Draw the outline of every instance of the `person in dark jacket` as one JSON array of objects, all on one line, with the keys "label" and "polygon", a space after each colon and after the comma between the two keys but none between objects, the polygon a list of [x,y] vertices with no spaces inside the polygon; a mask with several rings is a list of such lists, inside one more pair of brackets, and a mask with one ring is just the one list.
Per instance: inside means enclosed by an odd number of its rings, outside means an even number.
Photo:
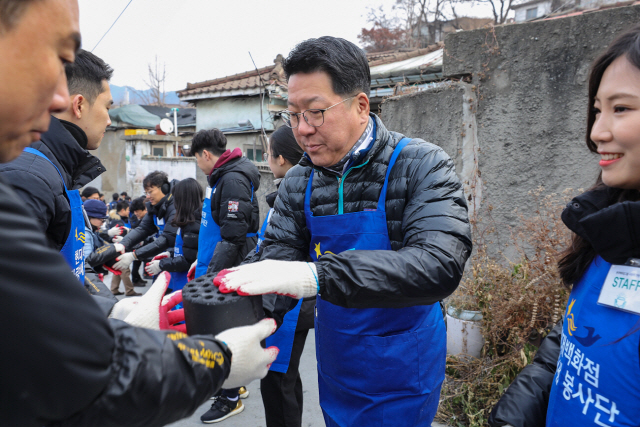
[{"label": "person in dark jacket", "polygon": [[30,210],[34,212],[41,228],[46,234],[51,247],[61,252],[78,278],[84,282],[83,234],[85,227],[85,218],[82,211],[82,201],[78,190],[104,172],[105,168],[98,159],[87,151],[98,149],[107,126],[111,124],[108,113],[109,106],[113,103],[108,83],[113,70],[100,59],[88,52],[79,51],[76,63],[64,65],[71,97],[68,111],[55,114],[48,131],[36,142],[30,145],[16,161],[0,166],[0,174],[13,185]]},{"label": "person in dark jacket", "polygon": [[83,202],[89,199],[99,200],[100,198],[100,194],[98,189],[94,187],[90,186],[84,187],[81,193],[81,197]]},{"label": "person in dark jacket", "polygon": [[[175,246],[176,233],[178,228],[174,224],[175,210],[173,196],[171,190],[177,181],[169,182],[166,172],[155,171],[148,174],[143,181],[143,186],[150,201],[146,204],[148,212],[137,227],[125,236],[121,242],[124,246],[127,252],[117,258],[118,262],[114,263],[114,268],[121,271],[129,270],[132,262],[139,259],[151,258]],[[156,233],[160,233],[159,237],[152,242],[138,249],[132,250],[135,245]]]},{"label": "person in dark jacket", "polygon": [[[133,200],[130,205],[130,217],[131,229],[137,228],[147,213],[146,204],[146,197],[142,196]],[[132,263],[131,269],[132,273],[132,281],[134,286],[141,287],[146,286],[147,283],[140,274],[140,268],[142,264],[142,260],[137,260]],[[154,239],[152,236],[147,238],[133,247],[134,250],[152,242]]]},{"label": "person in dark jacket", "polygon": [[236,291],[243,295],[274,293],[297,298],[316,297],[315,323],[320,402],[327,426],[395,424],[406,426],[430,425],[436,413],[445,367],[445,328],[439,302],[457,288],[472,247],[466,202],[452,159],[436,145],[388,131],[378,117],[369,112],[370,71],[365,53],[347,40],[330,37],[306,40],[294,48],[282,65],[288,80],[288,109],[281,114],[306,154],[301,162],[290,170],[281,183],[258,260],[220,273],[214,281],[224,293]]},{"label": "person in dark jacket", "polygon": [[[0,247],[0,295],[4,305],[0,318],[3,325],[12,325],[4,335],[0,361],[3,368],[0,378],[0,424],[4,426],[34,427],[43,425],[92,426],[120,425],[135,426],[165,425],[191,413],[226,381],[247,382],[266,374],[268,364],[275,359],[275,353],[261,349],[259,343],[276,325],[270,319],[253,326],[226,331],[216,337],[210,336],[188,337],[184,334],[136,327],[119,320],[108,320],[96,301],[75,278],[61,254],[50,247],[35,215],[0,175],[0,239],[11,244]],[[39,140],[51,121],[50,114],[68,109],[69,99],[65,76],[61,72],[64,62],[73,62],[80,41],[77,2],[73,0],[0,0],[0,92],[0,163],[9,162],[17,158],[28,145]]]},{"label": "person in dark jacket", "polygon": [[174,188],[174,205],[176,212],[173,223],[178,229],[173,255],[166,252],[155,258],[145,268],[148,274],[155,276],[164,271],[170,272],[172,277],[170,286],[173,291],[182,289],[187,282],[187,273],[192,263],[197,260],[198,248],[198,240],[201,218],[202,203],[204,196],[202,188],[194,178],[187,178],[177,183]]},{"label": "person in dark jacket", "polygon": [[564,318],[544,340],[531,365],[527,366],[513,382],[493,409],[489,421],[490,425],[522,427],[535,426],[640,426],[640,305],[636,296],[640,279],[640,110],[640,26],[635,26],[615,40],[592,66],[589,83],[586,144],[590,151],[599,154],[601,173],[594,187],[572,200],[562,212],[562,220],[573,233],[572,243],[557,264],[564,284],[571,290]]},{"label": "person in dark jacket", "polygon": [[[260,381],[260,390],[265,410],[266,427],[300,427],[302,422],[303,404],[303,387],[298,367],[309,329],[313,328],[315,298],[311,297],[303,300],[299,300],[295,308],[288,312],[278,323],[282,325],[274,335],[270,337],[267,346],[276,345],[280,350],[278,358],[271,366],[268,375]],[[276,188],[290,169],[299,162],[304,153],[296,141],[291,128],[283,125],[270,136],[268,162],[275,179]],[[287,307],[290,298],[272,294],[263,296],[263,305],[269,316],[274,318],[283,310],[278,307]],[[269,222],[277,195],[276,191],[265,196],[266,200],[271,209],[264,222],[258,235],[258,246],[253,257],[260,258],[260,245]]]},{"label": "person in dark jacket", "polygon": [[[241,150],[237,148],[233,150],[226,150],[227,140],[223,133],[217,129],[199,131],[193,136],[191,154],[196,157],[197,165],[208,177],[209,186],[206,191],[202,212],[201,226],[199,234],[198,256],[195,268],[195,278],[209,272],[215,272],[231,267],[239,265],[247,254],[255,248],[257,239],[256,234],[259,227],[259,206],[255,192],[259,189],[260,175],[256,166],[242,155]],[[241,395],[248,396],[245,391],[238,388],[222,390],[209,411],[202,415],[201,421],[208,423],[218,422],[244,411],[244,405],[240,399]]]},{"label": "person in dark jacket", "polygon": [[109,204],[109,210],[115,209],[120,197],[118,193],[113,193],[112,196],[112,200]]}]

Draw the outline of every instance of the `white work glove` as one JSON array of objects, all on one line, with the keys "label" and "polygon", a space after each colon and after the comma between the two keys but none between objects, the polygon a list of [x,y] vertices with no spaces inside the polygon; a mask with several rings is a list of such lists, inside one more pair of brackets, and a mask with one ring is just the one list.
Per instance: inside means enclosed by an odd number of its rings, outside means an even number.
[{"label": "white work glove", "polygon": [[115,304],[109,316],[111,318],[122,320],[133,326],[157,330],[175,330],[186,333],[186,324],[176,325],[176,323],[184,322],[184,309],[170,311],[173,307],[182,302],[182,292],[178,291],[166,296],[164,295],[171,279],[170,273],[166,272],[159,276],[150,288],[143,296],[126,298],[121,300]]},{"label": "white work glove", "polygon": [[214,280],[214,284],[224,293],[236,292],[240,295],[256,295],[273,293],[287,296],[297,299],[314,296],[318,293],[319,287],[315,263],[288,261],[266,260],[221,271]]},{"label": "white work glove", "polygon": [[145,270],[149,275],[154,276],[160,273],[163,270],[160,268],[160,264],[161,260],[154,260],[146,264]]},{"label": "white work glove", "polygon": [[118,252],[122,254],[126,253],[125,252],[125,248],[124,245],[121,244],[116,242],[114,245],[114,249]]},{"label": "white work glove", "polygon": [[193,262],[188,271],[187,278],[188,281],[194,280],[195,278],[195,272],[197,264],[197,258],[196,261]]},{"label": "white work glove", "polygon": [[231,359],[231,366],[229,376],[222,386],[223,389],[227,389],[239,387],[247,384],[256,379],[260,379],[266,376],[270,366],[275,360],[278,354],[279,348],[273,346],[266,349],[261,348],[260,342],[275,332],[276,328],[276,322],[272,319],[264,319],[254,325],[234,328],[226,330],[217,335],[215,338],[225,343],[228,347],[232,354]]},{"label": "white work glove", "polygon": [[123,239],[123,237],[121,236],[116,236],[112,238],[112,242],[116,243],[120,243]]},{"label": "white work glove", "polygon": [[[130,267],[131,263],[135,260],[137,260],[137,258],[133,252],[128,252],[116,258],[117,262],[113,264],[113,269],[121,271],[125,270]],[[115,244],[122,246],[122,245],[118,243]]]},{"label": "white work glove", "polygon": [[111,237],[122,235],[124,231],[124,227],[123,227],[120,225],[116,225],[116,226],[112,228],[107,231],[107,234]]}]

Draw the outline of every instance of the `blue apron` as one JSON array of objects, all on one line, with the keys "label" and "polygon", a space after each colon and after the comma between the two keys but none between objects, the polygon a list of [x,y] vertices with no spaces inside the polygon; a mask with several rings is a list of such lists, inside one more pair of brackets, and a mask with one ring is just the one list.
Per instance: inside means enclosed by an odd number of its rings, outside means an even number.
[{"label": "blue apron", "polygon": [[[222,240],[220,232],[220,227],[215,222],[211,216],[211,199],[216,189],[217,181],[213,188],[207,187],[202,209],[202,218],[199,232],[198,249],[198,255],[195,273],[195,279],[207,273],[207,270],[213,256],[217,244]],[[253,183],[251,183],[251,202],[253,202]],[[256,233],[248,233],[246,237],[251,237],[256,236]]]},{"label": "blue apron", "polygon": [[[445,375],[446,339],[445,328],[439,304],[425,305],[402,308],[369,308],[361,309],[340,307],[324,300],[320,294],[316,298],[315,329],[320,403],[327,426],[430,426],[438,406],[440,390]],[[307,187],[304,206],[307,226],[311,235],[310,256],[315,262],[322,256],[350,250],[392,250],[388,234],[385,206],[389,175],[401,150],[411,140],[404,138],[396,147],[390,161],[376,210],[343,214],[341,185],[339,200],[339,215],[313,217],[310,206],[314,171],[312,170]],[[350,170],[342,177],[342,183]]]},{"label": "blue apron", "polygon": [[[286,373],[289,366],[293,343],[302,301],[301,298],[293,309],[286,313],[282,324],[274,334],[266,338],[266,343],[267,347],[274,346],[278,347],[279,351],[277,358],[271,365],[270,370],[275,372]],[[264,239],[264,234],[270,219],[273,212],[273,207],[269,212],[258,235],[258,243],[256,249],[256,255],[259,251],[260,245]]]},{"label": "blue apron", "polygon": [[640,325],[640,315],[622,311],[596,303],[611,265],[598,256],[591,264],[581,279],[573,288],[568,301],[561,340],[561,348],[549,398],[546,426],[580,427],[588,425],[611,426],[640,426],[640,365],[639,354],[640,332],[625,336]]},{"label": "blue apron", "polygon": [[28,146],[24,151],[43,158],[51,163],[57,171],[61,179],[70,205],[71,217],[71,225],[69,234],[60,252],[70,266],[73,274],[84,284],[84,275],[85,277],[84,265],[85,224],[82,199],[78,190],[68,190],[65,181],[57,167],[41,152]]},{"label": "blue apron", "polygon": [[[174,291],[181,290],[188,281],[187,276],[188,270],[184,271],[176,272],[171,272],[171,289]],[[175,242],[174,251],[174,257],[184,256],[183,251],[183,246],[182,229],[178,229]]]}]

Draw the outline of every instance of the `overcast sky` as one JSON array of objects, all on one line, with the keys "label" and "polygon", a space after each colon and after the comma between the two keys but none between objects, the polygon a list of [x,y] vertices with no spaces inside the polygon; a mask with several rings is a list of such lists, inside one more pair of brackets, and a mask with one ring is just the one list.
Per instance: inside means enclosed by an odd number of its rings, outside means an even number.
[{"label": "overcast sky", "polygon": [[[254,67],[248,53],[250,51],[258,68],[273,64],[273,60],[279,52],[285,56],[299,42],[309,38],[327,35],[345,38],[359,45],[357,37],[363,27],[371,27],[366,21],[367,6],[392,5],[394,0],[198,0],[133,0],[119,20],[93,52],[116,70],[110,83],[121,86],[128,85],[138,89],[146,89],[147,69],[149,63],[154,63],[156,54],[160,65],[166,64],[166,91],[184,89],[187,82],[198,82],[250,70]],[[81,29],[84,49],[92,50],[130,0],[79,0]],[[463,14],[490,17],[490,11],[481,7],[475,7]]]}]

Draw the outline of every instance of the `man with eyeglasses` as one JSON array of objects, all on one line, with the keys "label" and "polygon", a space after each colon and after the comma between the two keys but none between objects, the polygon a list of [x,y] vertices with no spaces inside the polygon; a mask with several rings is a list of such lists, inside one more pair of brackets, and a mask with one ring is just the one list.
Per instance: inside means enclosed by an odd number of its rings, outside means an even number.
[{"label": "man with eyeglasses", "polygon": [[246,265],[222,271],[214,281],[222,291],[250,295],[272,293],[295,299],[316,296],[315,331],[321,406],[327,426],[430,425],[436,413],[444,375],[446,334],[439,301],[451,294],[458,285],[472,246],[469,222],[463,191],[452,160],[436,145],[387,130],[379,118],[369,110],[370,72],[365,52],[346,40],[330,37],[306,40],[294,48],[282,65],[288,79],[288,109],[281,115],[306,153],[300,163],[289,171],[280,185],[271,220],[258,254]]}]

